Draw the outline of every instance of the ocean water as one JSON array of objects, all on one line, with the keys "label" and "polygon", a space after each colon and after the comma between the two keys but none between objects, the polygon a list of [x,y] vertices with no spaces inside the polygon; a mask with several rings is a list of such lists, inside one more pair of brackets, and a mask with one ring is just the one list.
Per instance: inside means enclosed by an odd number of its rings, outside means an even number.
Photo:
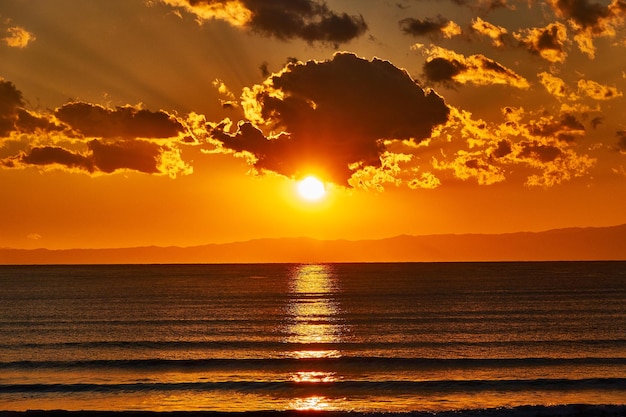
[{"label": "ocean water", "polygon": [[219,411],[223,412],[301,410],[368,412],[446,412],[460,410],[503,410],[554,409],[565,415],[581,411],[570,404],[603,405],[605,415],[626,415],[626,262],[542,262],[534,263],[296,264],[230,265],[24,266],[0,266],[0,410]]}]

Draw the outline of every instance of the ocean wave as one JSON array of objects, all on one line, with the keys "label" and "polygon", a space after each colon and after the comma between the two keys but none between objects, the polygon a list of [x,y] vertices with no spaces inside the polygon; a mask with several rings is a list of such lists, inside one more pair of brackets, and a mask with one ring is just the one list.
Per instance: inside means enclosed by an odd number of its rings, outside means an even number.
[{"label": "ocean wave", "polygon": [[311,358],[286,358],[250,359],[179,359],[96,360],[62,361],[24,361],[0,362],[0,369],[49,369],[53,370],[84,369],[164,370],[298,370],[309,368],[321,371],[378,370],[406,370],[489,368],[495,369],[563,366],[573,367],[588,366],[626,366],[626,358],[622,357],[611,358],[601,357],[566,358],[543,358],[539,357],[491,359],[479,358],[457,358],[453,359],[431,358],[352,357]]},{"label": "ocean wave", "polygon": [[[220,349],[226,347],[230,349],[258,349],[280,351],[297,350],[303,348],[303,344],[279,341],[261,340],[188,340],[184,341],[176,340],[160,340],[92,341],[36,342],[0,343],[0,349],[117,349],[121,348],[133,350],[157,349],[178,350],[201,349]],[[592,347],[605,346],[626,346],[626,339],[609,339],[549,340],[543,339],[541,340],[495,341],[454,342],[426,341],[404,341],[356,342],[344,341],[333,343],[315,343],[309,345],[321,349],[339,349],[346,352],[362,350],[379,350],[391,348],[397,349],[418,348],[489,347],[509,347],[513,344],[518,347],[542,346],[541,347],[578,345]]]},{"label": "ocean wave", "polygon": [[22,394],[43,393],[98,393],[102,394],[156,391],[199,391],[203,392],[218,391],[234,391],[240,393],[261,393],[268,395],[295,397],[306,395],[367,395],[373,392],[400,395],[427,392],[477,392],[496,391],[500,392],[537,390],[546,391],[552,390],[561,391],[602,390],[626,390],[626,378],[586,378],[584,379],[476,380],[394,381],[339,381],[327,382],[249,381],[161,383],[133,383],[111,384],[80,383],[72,384],[0,384],[0,393],[18,393]]},{"label": "ocean wave", "polygon": [[54,410],[0,411],[0,417],[160,417],[247,417],[251,416],[268,417],[387,417],[391,415],[395,417],[548,417],[621,417],[626,416],[626,405],[609,405],[565,404],[563,405],[543,406],[531,405],[512,407],[486,408],[433,412],[425,412],[413,411],[388,413],[382,412],[325,411],[311,410],[261,411],[248,412],[244,411],[232,413],[215,411],[181,411],[159,412],[124,411],[113,412],[107,411],[74,411]]}]

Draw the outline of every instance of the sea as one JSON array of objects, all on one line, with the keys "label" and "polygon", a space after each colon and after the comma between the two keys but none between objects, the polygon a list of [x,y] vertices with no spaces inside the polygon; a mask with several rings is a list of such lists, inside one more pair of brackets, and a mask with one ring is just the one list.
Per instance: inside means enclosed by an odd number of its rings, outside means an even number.
[{"label": "sea", "polygon": [[38,410],[78,412],[145,412],[282,413],[299,411],[349,415],[403,413],[415,415],[548,416],[626,416],[626,262],[507,262],[495,263],[272,264],[202,265],[106,265],[0,266],[0,415],[27,415]]}]

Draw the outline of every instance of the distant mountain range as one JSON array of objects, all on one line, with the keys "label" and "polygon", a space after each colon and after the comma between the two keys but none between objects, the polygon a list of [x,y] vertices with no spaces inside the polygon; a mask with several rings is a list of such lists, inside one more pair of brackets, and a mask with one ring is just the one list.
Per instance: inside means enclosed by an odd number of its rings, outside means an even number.
[{"label": "distant mountain range", "polygon": [[450,234],[415,236],[403,235],[384,239],[351,241],[347,240],[320,240],[308,238],[289,238],[259,239],[241,242],[184,247],[158,247],[154,246],[129,248],[52,250],[44,249],[0,249],[0,264],[71,264],[206,263],[255,263],[278,262],[292,263],[309,262],[428,262],[451,261],[535,261],[558,260],[626,260],[626,224],[612,227],[558,229],[542,232],[528,232],[497,234]]}]

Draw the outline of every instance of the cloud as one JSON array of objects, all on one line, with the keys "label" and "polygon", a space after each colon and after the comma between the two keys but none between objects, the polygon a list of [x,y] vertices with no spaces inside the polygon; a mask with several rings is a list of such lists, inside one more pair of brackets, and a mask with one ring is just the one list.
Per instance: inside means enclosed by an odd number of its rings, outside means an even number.
[{"label": "cloud", "polygon": [[27,151],[22,151],[18,155],[0,160],[0,165],[6,168],[23,168],[31,166],[64,168],[92,173],[111,173],[121,170],[129,170],[152,174],[166,174],[173,178],[178,174],[190,174],[192,169],[181,160],[179,151],[171,147],[159,145],[155,143],[139,140],[124,140],[112,142],[106,142],[99,140],[92,140],[87,143],[88,150],[84,152],[73,151],[57,146],[42,146],[34,147]]},{"label": "cloud", "polygon": [[116,138],[128,139],[133,138],[169,138],[177,136],[185,131],[185,127],[173,116],[163,111],[154,112],[129,105],[110,109],[99,105],[81,102],[70,102],[55,110],[54,114],[58,120],[62,121],[85,137]]},{"label": "cloud", "polygon": [[501,8],[508,8],[513,7],[508,4],[508,0],[450,0],[454,3],[461,6],[465,6],[477,12],[489,12]]},{"label": "cloud", "polygon": [[36,39],[34,35],[22,28],[17,26],[6,28],[4,37],[1,38],[7,46],[17,48],[25,48],[30,43]]},{"label": "cloud", "polygon": [[[428,138],[435,126],[446,122],[449,110],[443,99],[433,91],[423,89],[404,71],[385,61],[377,59],[369,61],[348,53],[337,53],[331,60],[289,64],[279,73],[269,78],[262,84],[244,91],[242,104],[248,120],[239,124],[236,132],[228,132],[225,124],[214,125],[212,133],[215,139],[222,141],[224,147],[239,152],[247,152],[253,159],[255,167],[261,170],[270,170],[289,177],[301,175],[312,169],[328,180],[347,185],[355,171],[368,167],[381,168],[381,157],[385,152],[384,140],[406,140],[418,143]],[[262,129],[271,133],[265,135]]]},{"label": "cloud", "polygon": [[440,35],[446,38],[451,38],[462,33],[460,26],[453,22],[440,16],[435,19],[430,18],[426,19],[405,18],[399,22],[400,27],[404,33],[415,36]]},{"label": "cloud", "polygon": [[626,2],[623,0],[613,0],[606,6],[599,3],[593,3],[588,0],[549,0],[548,2],[558,16],[567,19],[575,34],[574,38],[580,50],[585,53],[591,58],[595,58],[595,47],[592,40],[597,37],[614,37],[616,34],[616,29],[623,26],[626,15]]},{"label": "cloud", "polygon": [[626,131],[617,131],[618,142],[617,143],[617,149],[622,153],[626,154]]},{"label": "cloud", "polygon": [[579,96],[570,90],[564,80],[546,72],[542,72],[538,74],[541,83],[546,89],[550,94],[559,99],[579,100]]},{"label": "cloud", "polygon": [[451,107],[450,117],[446,125],[437,129],[429,145],[434,174],[444,183],[456,180],[473,180],[482,185],[489,185],[509,180],[519,179],[528,187],[552,187],[577,177],[586,176],[597,161],[587,155],[576,152],[577,143],[574,139],[585,135],[585,128],[574,114],[562,114],[558,117],[546,115],[542,113],[538,116],[523,109],[507,107],[503,111],[504,120],[500,123],[489,123],[472,117],[471,113]]},{"label": "cloud", "polygon": [[351,16],[346,13],[338,13],[329,9],[325,2],[316,0],[161,0],[167,4],[182,8],[196,15],[200,22],[215,19],[223,20],[236,27],[243,27],[260,34],[277,38],[282,40],[301,39],[311,43],[319,41],[335,44],[345,43],[364,34],[367,29],[367,25],[362,16]]},{"label": "cloud", "polygon": [[566,99],[572,101],[580,100],[582,96],[586,96],[592,99],[600,101],[604,101],[622,97],[623,93],[614,86],[607,86],[591,80],[580,79],[577,83],[577,93],[572,91],[563,80],[546,72],[538,73],[539,80],[550,94],[559,99]]},{"label": "cloud", "polygon": [[561,141],[570,142],[574,141],[576,137],[584,135],[586,130],[583,124],[572,114],[564,114],[561,120],[556,120],[551,117],[543,117],[536,121],[533,121],[528,124],[528,129],[533,136],[548,138],[555,138]]},{"label": "cloud", "polygon": [[12,131],[16,129],[16,124],[19,118],[18,112],[20,108],[24,106],[24,103],[21,91],[18,90],[12,82],[0,79],[0,137],[7,136]]},{"label": "cloud", "polygon": [[536,54],[549,61],[555,63],[563,63],[567,56],[565,46],[568,41],[567,34],[567,28],[561,23],[557,22],[550,24],[543,28],[532,28],[523,30],[513,35],[527,50],[534,54]]},{"label": "cloud", "polygon": [[0,138],[10,136],[12,132],[21,133],[31,133],[38,130],[45,131],[57,131],[63,128],[57,125],[54,121],[47,117],[43,117],[24,108],[25,104],[21,91],[18,90],[12,82],[4,80],[0,78]]},{"label": "cloud", "polygon": [[223,98],[220,99],[220,102],[223,108],[235,108],[239,106],[236,100],[235,96],[228,88],[221,79],[215,79],[212,84],[216,88],[218,92]]},{"label": "cloud", "polygon": [[510,69],[480,54],[467,57],[452,51],[436,46],[425,48],[420,44],[413,47],[422,50],[427,59],[423,69],[425,77],[432,82],[441,83],[450,83],[482,85],[492,85],[497,84],[510,86],[526,90],[530,86],[527,80]]},{"label": "cloud", "polygon": [[598,100],[608,100],[624,96],[622,95],[624,94],[615,87],[606,86],[591,80],[586,80],[582,79],[578,81],[578,88],[580,93],[584,94],[593,99]]},{"label": "cloud", "polygon": [[507,33],[507,30],[504,28],[490,23],[485,21],[479,17],[476,17],[472,22],[471,28],[478,33],[487,36],[492,39],[494,46],[500,47],[504,46],[505,41]]},{"label": "cloud", "polygon": [[[49,114],[41,114],[25,109],[25,102],[20,91],[9,81],[0,80],[0,137],[22,147],[15,150],[16,154],[0,160],[0,166],[7,168],[23,168],[28,166],[49,167],[92,173],[110,173],[120,170],[131,170],[153,174],[166,174],[173,177],[179,174],[188,174],[192,169],[182,160],[178,143],[193,135],[187,126],[177,118],[162,111],[153,112],[133,106],[124,106],[112,109],[90,103],[76,102],[66,104]],[[91,139],[85,143],[84,138]]]},{"label": "cloud", "polygon": [[11,19],[3,18],[5,19],[0,19],[0,41],[9,47],[23,49],[36,39],[34,35],[22,27],[13,25]]},{"label": "cloud", "polygon": [[605,6],[599,3],[592,3],[588,0],[548,0],[548,2],[560,16],[568,18],[579,27],[584,28],[590,27],[596,30],[602,30],[602,26],[606,20],[614,17],[621,12],[625,12],[626,4],[619,0],[613,0],[609,5]]}]

